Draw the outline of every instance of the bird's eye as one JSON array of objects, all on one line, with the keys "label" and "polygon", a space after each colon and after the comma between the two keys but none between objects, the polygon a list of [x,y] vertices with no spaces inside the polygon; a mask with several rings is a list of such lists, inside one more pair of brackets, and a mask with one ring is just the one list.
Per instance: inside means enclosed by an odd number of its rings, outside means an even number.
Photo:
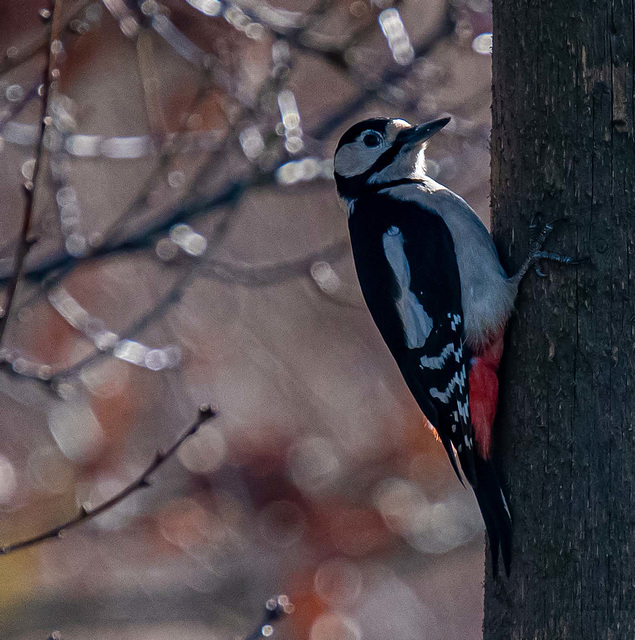
[{"label": "bird's eye", "polygon": [[381,141],[381,139],[379,135],[375,133],[367,133],[363,138],[363,143],[368,147],[375,147],[379,145]]}]

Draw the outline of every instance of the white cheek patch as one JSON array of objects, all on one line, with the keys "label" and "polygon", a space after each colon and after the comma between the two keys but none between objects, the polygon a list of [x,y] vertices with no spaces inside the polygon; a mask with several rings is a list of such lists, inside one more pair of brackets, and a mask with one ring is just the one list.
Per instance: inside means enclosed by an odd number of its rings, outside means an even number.
[{"label": "white cheek patch", "polygon": [[369,169],[381,155],[384,150],[383,144],[373,148],[366,147],[361,141],[356,141],[341,147],[337,152],[334,163],[335,172],[341,176],[346,177],[351,177],[363,173]]},{"label": "white cheek patch", "polygon": [[411,278],[409,264],[403,248],[404,244],[404,237],[400,230],[393,226],[382,236],[384,252],[397,281],[400,290],[398,297],[395,301],[398,313],[400,317],[406,339],[407,347],[411,349],[423,347],[433,327],[432,319],[428,315],[410,288]]}]

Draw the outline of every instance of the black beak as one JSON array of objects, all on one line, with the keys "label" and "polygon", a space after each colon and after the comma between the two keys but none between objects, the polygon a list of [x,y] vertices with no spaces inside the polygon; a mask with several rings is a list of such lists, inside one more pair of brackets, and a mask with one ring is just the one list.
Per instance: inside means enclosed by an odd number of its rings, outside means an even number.
[{"label": "black beak", "polygon": [[396,142],[403,144],[401,145],[422,143],[426,141],[448,124],[452,118],[446,117],[437,120],[405,129],[398,134],[396,138]]}]

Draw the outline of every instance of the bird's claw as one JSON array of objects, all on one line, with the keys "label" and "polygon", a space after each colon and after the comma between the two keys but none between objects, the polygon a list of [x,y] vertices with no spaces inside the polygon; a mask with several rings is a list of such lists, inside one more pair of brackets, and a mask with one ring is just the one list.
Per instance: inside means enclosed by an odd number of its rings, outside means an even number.
[{"label": "bird's claw", "polygon": [[539,262],[545,260],[574,266],[582,263],[588,261],[588,257],[576,258],[542,250],[544,245],[557,224],[568,221],[566,217],[555,219],[541,225],[538,223],[539,217],[537,213],[532,219],[529,226],[531,242],[529,256],[517,274],[513,276],[512,281],[519,283],[530,268],[533,268],[537,275],[542,278],[548,276],[541,268]]},{"label": "bird's claw", "polygon": [[539,261],[546,260],[566,265],[575,266],[583,263],[589,260],[587,256],[579,258],[575,258],[568,256],[551,252],[538,251],[533,254],[532,259],[534,265],[534,269],[538,276],[543,278],[548,275],[542,271]]},{"label": "bird's claw", "polygon": [[530,234],[530,240],[532,249],[531,253],[535,253],[541,251],[548,238],[551,234],[557,224],[567,222],[567,218],[563,217],[551,220],[543,224],[539,232],[538,213],[532,219],[529,226]]}]

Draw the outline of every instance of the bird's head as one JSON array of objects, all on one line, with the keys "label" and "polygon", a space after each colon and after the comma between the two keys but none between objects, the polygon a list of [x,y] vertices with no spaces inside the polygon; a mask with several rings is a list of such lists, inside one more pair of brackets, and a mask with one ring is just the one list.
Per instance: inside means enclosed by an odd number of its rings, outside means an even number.
[{"label": "bird's head", "polygon": [[334,157],[334,172],[338,191],[341,197],[348,199],[354,198],[367,188],[406,178],[422,178],[425,174],[425,165],[424,150],[426,141],[447,124],[451,119],[447,117],[423,124],[414,126],[401,119],[376,118],[365,120],[354,125],[346,131],[339,141]]}]

